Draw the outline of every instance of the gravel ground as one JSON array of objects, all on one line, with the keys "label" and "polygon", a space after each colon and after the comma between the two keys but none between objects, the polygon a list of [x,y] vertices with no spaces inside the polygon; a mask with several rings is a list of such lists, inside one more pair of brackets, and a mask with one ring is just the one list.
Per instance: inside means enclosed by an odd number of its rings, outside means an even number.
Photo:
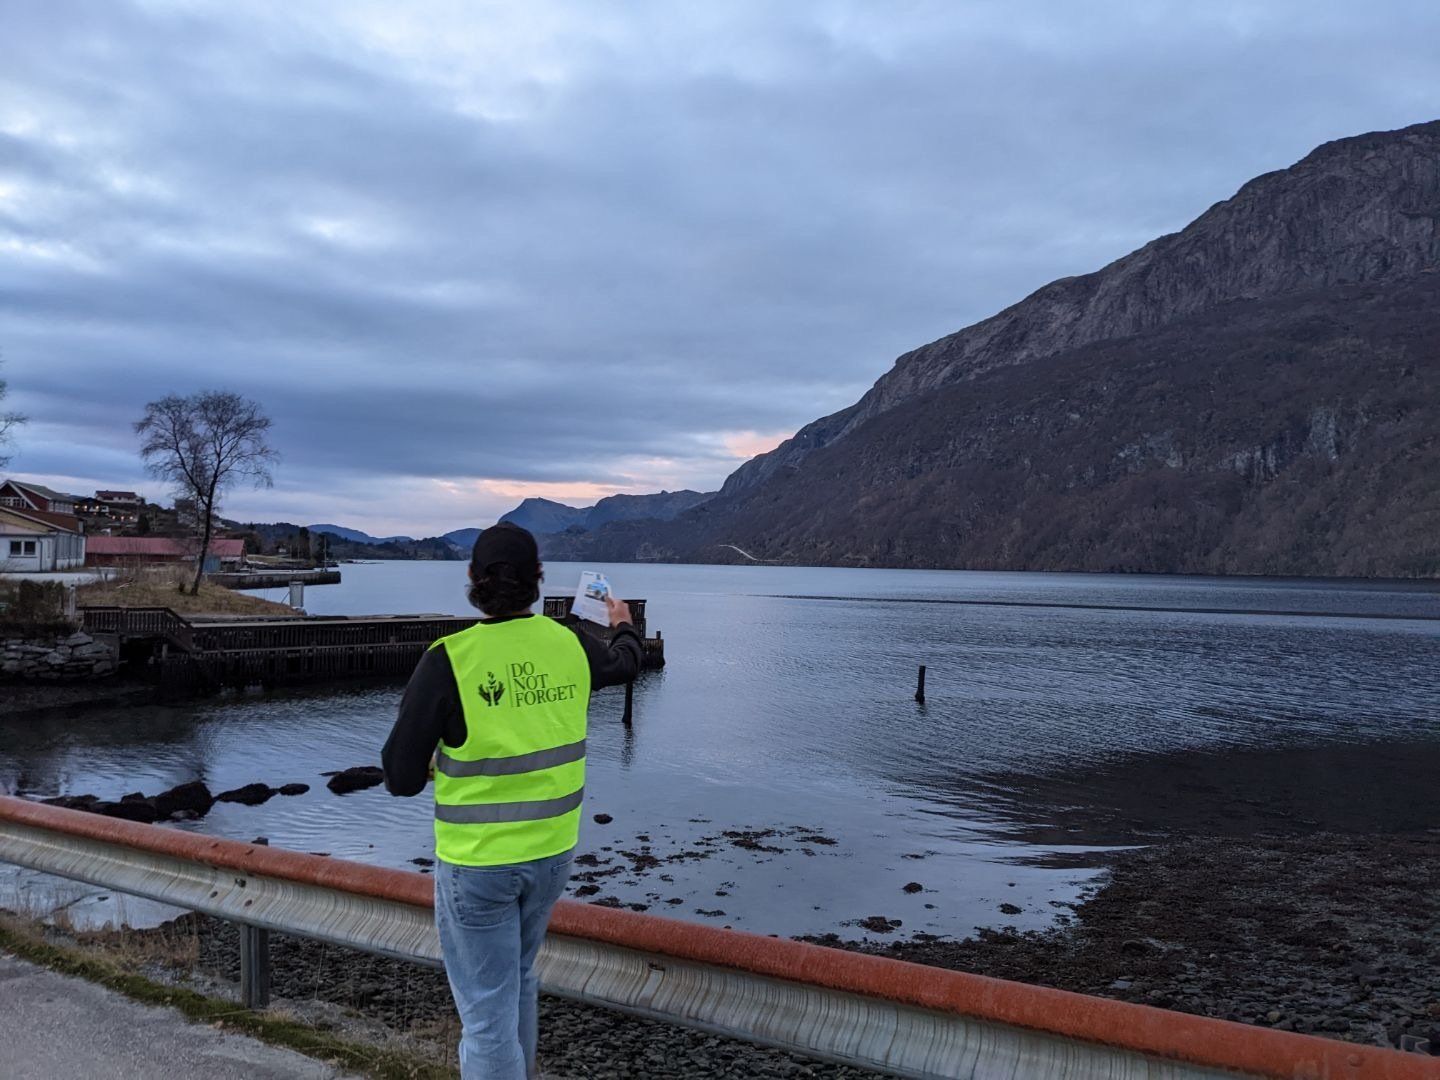
[{"label": "gravel ground", "polygon": [[[857,1080],[878,1075],[859,1069],[828,1063],[542,995],[540,1017],[540,1056],[546,1075],[554,1080],[701,1077],[744,1078],[825,1078],[829,1080]],[[272,933],[272,993],[278,998],[297,1000],[320,999],[356,1009],[401,1031],[434,1031],[454,1018],[454,1007],[444,975],[436,970]],[[232,925],[202,916],[185,916],[162,932],[198,938],[200,968],[238,981],[238,933]]]},{"label": "gravel ground", "polygon": [[854,945],[829,935],[811,940],[917,962],[1237,1021],[1390,1047],[1427,1039],[1431,1054],[1440,1050],[1440,829],[1395,835],[1334,835],[1186,839],[1117,855],[1108,882],[1076,908],[1074,916],[1050,932],[987,931],[964,941],[930,940]]}]

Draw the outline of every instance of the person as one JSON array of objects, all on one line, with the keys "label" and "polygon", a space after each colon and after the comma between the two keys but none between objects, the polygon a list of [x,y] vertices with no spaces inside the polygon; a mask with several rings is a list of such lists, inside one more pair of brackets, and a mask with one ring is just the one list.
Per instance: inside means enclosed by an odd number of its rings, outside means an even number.
[{"label": "person", "polygon": [[393,796],[414,796],[424,789],[434,762],[435,916],[448,977],[462,1024],[459,1057],[463,1079],[508,1080],[536,1075],[538,981],[533,968],[553,906],[568,882],[583,801],[588,700],[592,690],[631,681],[640,669],[642,646],[626,603],[609,598],[610,642],[531,612],[544,574],[532,534],[507,522],[483,531],[475,542],[469,568],[469,601],[485,615],[480,623],[435,642],[420,661],[405,690],[394,727],[381,753],[386,786]]}]

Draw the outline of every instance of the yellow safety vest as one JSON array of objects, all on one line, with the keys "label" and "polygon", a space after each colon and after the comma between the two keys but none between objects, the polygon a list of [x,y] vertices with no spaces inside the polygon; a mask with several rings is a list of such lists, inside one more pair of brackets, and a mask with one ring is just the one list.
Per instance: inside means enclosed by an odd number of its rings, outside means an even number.
[{"label": "yellow safety vest", "polygon": [[566,851],[576,845],[583,797],[590,674],[586,656],[574,632],[548,617],[534,616],[490,624],[480,623],[434,643],[444,645],[458,686],[467,733],[462,746],[439,745],[434,784],[436,855],[442,861],[467,866],[491,866],[533,861]]}]

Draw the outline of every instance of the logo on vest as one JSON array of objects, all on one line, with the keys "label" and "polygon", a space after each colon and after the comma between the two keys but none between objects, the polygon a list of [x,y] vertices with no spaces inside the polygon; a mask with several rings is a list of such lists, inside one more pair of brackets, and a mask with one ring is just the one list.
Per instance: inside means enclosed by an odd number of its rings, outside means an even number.
[{"label": "logo on vest", "polygon": [[504,684],[498,681],[493,672],[487,672],[487,681],[478,688],[479,695],[490,706],[497,705],[504,694],[505,690]]}]

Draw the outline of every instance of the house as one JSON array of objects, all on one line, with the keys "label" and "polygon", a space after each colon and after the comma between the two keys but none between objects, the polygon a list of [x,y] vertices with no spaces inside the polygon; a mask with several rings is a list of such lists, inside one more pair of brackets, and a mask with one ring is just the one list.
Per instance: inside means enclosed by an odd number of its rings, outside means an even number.
[{"label": "house", "polygon": [[113,510],[120,510],[139,511],[143,506],[143,500],[138,493],[130,491],[96,491],[95,500],[99,503],[108,506]]},{"label": "house", "polygon": [[73,569],[84,565],[86,557],[86,539],[81,521],[72,515],[25,508],[19,510],[7,504],[0,506],[0,572],[43,572]]},{"label": "house", "polygon": [[85,501],[76,496],[60,493],[42,485],[10,479],[0,483],[0,508],[40,511],[75,516],[77,503]]},{"label": "house", "polygon": [[[198,540],[163,537],[92,536],[87,538],[85,561],[89,566],[106,566],[191,561],[195,559],[199,545]],[[212,562],[217,562],[219,568],[243,565],[245,552],[243,539],[211,538],[207,570]]]},{"label": "house", "polygon": [[129,491],[101,491],[95,492],[94,497],[81,500],[74,512],[85,517],[102,519],[94,524],[104,527],[117,525],[126,526],[136,524],[144,507],[144,500],[139,494]]}]

